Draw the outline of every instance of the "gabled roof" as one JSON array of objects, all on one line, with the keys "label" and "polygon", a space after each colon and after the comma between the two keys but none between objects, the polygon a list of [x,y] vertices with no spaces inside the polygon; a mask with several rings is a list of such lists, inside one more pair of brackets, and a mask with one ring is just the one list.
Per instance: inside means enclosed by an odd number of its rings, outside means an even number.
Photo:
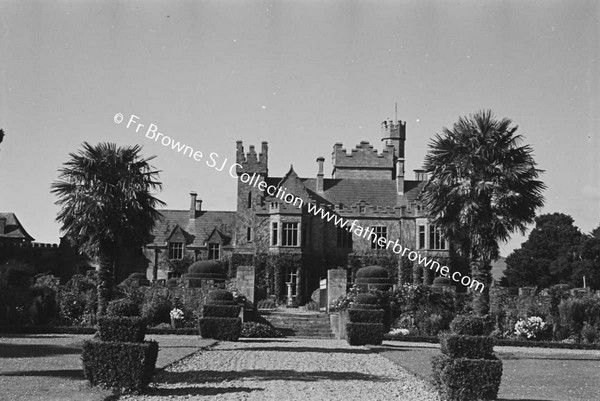
[{"label": "gabled roof", "polygon": [[[317,178],[301,178],[300,180],[312,198],[321,201],[323,200],[333,205],[338,205],[351,206],[362,200],[370,205],[382,207],[392,207],[406,205],[415,201],[419,195],[425,183],[424,181],[404,181],[404,195],[397,195],[396,181],[388,179],[384,180],[371,179],[373,180],[344,178],[345,179],[324,179],[323,190],[322,194],[317,193],[316,188]],[[267,184],[277,186],[283,182],[283,178],[277,177],[270,177],[266,180]],[[298,196],[302,197],[302,194],[293,194]]]},{"label": "gabled roof", "polygon": [[156,245],[163,246],[174,231],[177,225],[180,227],[186,237],[188,245],[203,246],[213,232],[215,228],[221,232],[225,241],[230,241],[235,229],[236,212],[232,211],[206,211],[198,212],[195,219],[189,219],[189,210],[159,210],[163,218],[156,222],[156,226],[152,234],[154,237],[149,246]]},{"label": "gabled roof", "polygon": [[229,242],[231,238],[223,234],[215,227],[212,232],[205,240],[206,243],[216,243],[225,244]]},{"label": "gabled roof", "polygon": [[23,227],[14,213],[6,213],[0,212],[0,219],[4,219],[6,220],[4,232],[0,232],[0,239],[23,240],[28,241],[32,241],[35,239],[29,235]]}]

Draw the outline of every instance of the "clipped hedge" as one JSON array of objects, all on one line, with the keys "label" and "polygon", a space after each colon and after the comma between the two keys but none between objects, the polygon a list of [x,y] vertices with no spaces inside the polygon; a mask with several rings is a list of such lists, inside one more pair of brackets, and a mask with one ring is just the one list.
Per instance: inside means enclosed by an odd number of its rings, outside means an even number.
[{"label": "clipped hedge", "polygon": [[107,315],[115,317],[132,317],[141,316],[141,310],[140,306],[136,303],[130,300],[126,299],[118,299],[110,302],[107,308]]},{"label": "clipped hedge", "polygon": [[364,304],[355,304],[353,305],[355,308],[359,308],[365,310],[367,309],[372,310],[378,310],[382,308],[378,305]]},{"label": "clipped hedge", "polygon": [[456,334],[466,335],[471,336],[479,336],[484,335],[485,327],[484,322],[482,318],[470,315],[462,315],[454,318],[450,324],[450,331]]},{"label": "clipped hedge", "polygon": [[478,359],[452,358],[446,355],[443,354],[439,355],[435,355],[432,359],[433,382],[443,397],[450,401],[467,401],[483,399],[491,400],[496,399],[501,380],[502,372],[502,362],[494,357],[494,359]]},{"label": "clipped hedge", "polygon": [[383,342],[384,326],[382,323],[355,323],[351,322],[346,324],[347,341],[349,345],[364,345],[366,344],[379,345]]},{"label": "clipped hedge", "polygon": [[226,341],[236,341],[239,339],[241,332],[241,318],[213,317],[204,317],[199,320],[200,334],[202,338],[208,338]]},{"label": "clipped hedge", "polygon": [[85,378],[89,380],[92,386],[98,386],[116,389],[124,393],[139,393],[151,382],[153,375],[158,353],[158,342],[150,341],[139,343],[111,342],[88,340],[83,343],[82,358]]},{"label": "clipped hedge", "polygon": [[208,302],[213,301],[234,301],[234,298],[232,293],[226,290],[224,290],[217,289],[209,292],[207,296],[207,300]]},{"label": "clipped hedge", "polygon": [[357,308],[352,308],[348,310],[348,317],[350,322],[373,323],[380,323],[383,321],[385,312],[381,309],[363,309],[359,307]]},{"label": "clipped hedge", "polygon": [[444,334],[439,336],[441,348],[441,352],[447,356],[452,358],[487,359],[494,359],[493,349],[494,343],[494,339],[490,337],[480,336],[468,336],[453,334]]},{"label": "clipped hedge", "polygon": [[99,337],[101,341],[110,342],[142,342],[144,339],[146,331],[146,323],[144,319],[139,317],[102,317],[98,319]]},{"label": "clipped hedge", "polygon": [[232,305],[206,304],[208,305],[203,305],[202,310],[202,316],[206,318],[207,317],[220,317],[235,318],[239,316],[240,311],[240,307],[236,305]]},{"label": "clipped hedge", "polygon": [[376,305],[378,304],[378,300],[377,296],[374,295],[369,293],[360,293],[356,295],[355,300],[355,304],[359,304]]}]

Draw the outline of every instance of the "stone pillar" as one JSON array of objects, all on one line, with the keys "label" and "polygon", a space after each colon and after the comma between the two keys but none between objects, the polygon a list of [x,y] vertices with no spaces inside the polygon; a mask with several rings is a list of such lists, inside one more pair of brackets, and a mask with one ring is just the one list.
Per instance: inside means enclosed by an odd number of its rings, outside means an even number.
[{"label": "stone pillar", "polygon": [[248,301],[254,306],[255,302],[255,266],[238,266],[236,278],[238,290],[244,295],[245,295]]},{"label": "stone pillar", "polygon": [[344,295],[346,295],[347,289],[347,271],[343,269],[332,269],[327,271],[327,310],[329,313],[329,308],[332,302]]}]

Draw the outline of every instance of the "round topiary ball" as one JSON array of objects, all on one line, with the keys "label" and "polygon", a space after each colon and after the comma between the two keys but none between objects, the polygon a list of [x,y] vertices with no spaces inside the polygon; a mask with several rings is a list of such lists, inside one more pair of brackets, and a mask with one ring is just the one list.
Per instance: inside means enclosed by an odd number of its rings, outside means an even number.
[{"label": "round topiary ball", "polygon": [[219,263],[212,261],[198,261],[189,266],[188,271],[189,277],[204,279],[225,280],[226,276],[224,270]]},{"label": "round topiary ball", "polygon": [[484,335],[485,325],[483,319],[479,317],[471,315],[460,315],[455,317],[450,324],[450,331],[455,334],[463,335],[480,336]]},{"label": "round topiary ball", "polygon": [[378,305],[378,299],[375,295],[367,293],[360,293],[356,295],[355,300],[355,304]]},{"label": "round topiary ball", "polygon": [[355,282],[358,287],[365,289],[372,288],[384,291],[389,290],[391,283],[388,272],[385,268],[378,266],[368,266],[358,270],[356,274],[356,278]]}]

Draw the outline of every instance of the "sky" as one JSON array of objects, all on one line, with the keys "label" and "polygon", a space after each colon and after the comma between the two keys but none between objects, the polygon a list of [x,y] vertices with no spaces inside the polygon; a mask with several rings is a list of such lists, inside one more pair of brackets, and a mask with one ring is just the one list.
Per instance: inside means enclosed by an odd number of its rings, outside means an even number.
[{"label": "sky", "polygon": [[[330,173],[332,144],[341,141],[348,150],[365,139],[381,150],[380,122],[397,117],[407,122],[406,167],[408,178],[421,166],[431,138],[460,117],[489,108],[500,118],[511,118],[532,148],[546,186],[544,213],[561,212],[571,215],[582,231],[589,232],[600,224],[600,2],[592,1],[243,1],[5,1],[0,2],[0,126],[7,134],[0,148],[0,212],[15,212],[27,231],[39,242],[58,242],[61,228],[55,219],[58,209],[50,189],[60,167],[83,143],[114,142],[120,145],[142,144],[144,156],[157,155],[152,164],[161,171],[162,191],[158,196],[173,209],[187,209],[190,191],[196,191],[206,210],[235,210],[236,182],[224,172],[219,172],[148,139],[126,123],[133,113],[143,125],[155,124],[159,131],[206,154],[217,153],[220,161],[235,159],[235,141],[241,139],[246,147],[269,141],[269,175],[283,176],[292,164],[301,178],[317,175],[316,157],[326,156],[325,174]],[[518,248],[525,237],[516,235],[500,248],[503,256]],[[116,113],[123,113],[124,121],[119,124],[114,121]]]}]

